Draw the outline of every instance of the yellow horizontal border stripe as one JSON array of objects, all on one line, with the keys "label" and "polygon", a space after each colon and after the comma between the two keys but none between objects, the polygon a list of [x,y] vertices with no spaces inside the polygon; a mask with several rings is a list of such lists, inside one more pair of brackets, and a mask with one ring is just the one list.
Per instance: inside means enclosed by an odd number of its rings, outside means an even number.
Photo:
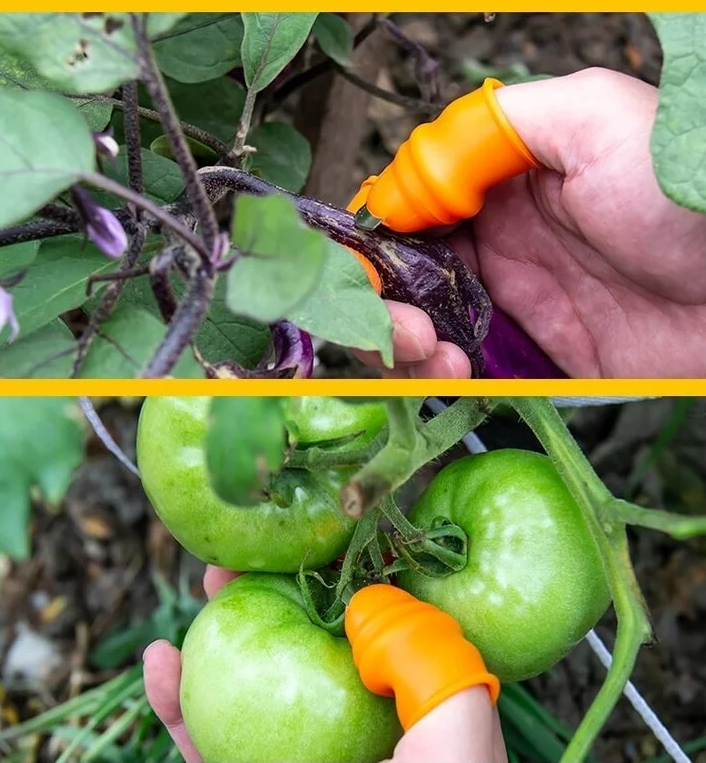
[{"label": "yellow horizontal border stripe", "polygon": [[[466,2],[450,0],[441,3],[400,1],[374,2],[358,2],[350,6],[344,3],[321,0],[301,3],[283,0],[271,0],[265,3],[257,0],[242,0],[237,5],[237,11],[256,11],[260,12],[289,11],[311,12],[316,11],[355,12],[389,11],[406,12],[466,12],[488,10],[482,7],[474,9]],[[679,2],[632,2],[624,0],[618,5],[608,0],[581,3],[573,2],[551,2],[542,4],[538,7],[536,2],[498,2],[492,3],[494,12],[521,12],[540,11],[585,12],[590,11],[613,12],[669,12],[706,11],[705,3],[683,0]],[[126,12],[135,11],[158,12],[195,12],[194,1],[157,0],[147,3],[112,1],[99,4],[103,12]],[[74,12],[95,10],[95,6],[80,2],[42,2],[36,0],[30,3],[14,2],[4,2],[0,10],[29,12],[48,11]],[[221,0],[199,3],[197,12],[234,11],[234,3]]]},{"label": "yellow horizontal border stripe", "polygon": [[327,379],[291,380],[117,380],[14,380],[0,381],[0,396],[145,396],[149,395],[270,396],[333,395],[366,396],[538,396],[706,396],[706,380],[435,380],[391,380],[369,379],[332,380]]}]

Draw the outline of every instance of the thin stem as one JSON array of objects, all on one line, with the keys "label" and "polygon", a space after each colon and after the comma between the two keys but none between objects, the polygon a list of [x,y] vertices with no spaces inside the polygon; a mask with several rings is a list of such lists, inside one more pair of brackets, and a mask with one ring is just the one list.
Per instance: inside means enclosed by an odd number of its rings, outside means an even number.
[{"label": "thin stem", "polygon": [[80,217],[73,207],[67,207],[57,204],[47,204],[37,212],[37,216],[46,219],[61,222],[72,225],[80,226]]},{"label": "thin stem", "polygon": [[242,113],[239,122],[232,153],[239,165],[241,163],[246,151],[245,141],[250,130],[251,123],[257,95],[257,91],[250,88],[247,91]]},{"label": "thin stem", "polygon": [[[221,159],[225,159],[229,154],[230,150],[227,145],[204,130],[190,123],[179,120],[181,129],[185,135],[202,143],[218,154]],[[110,104],[118,109],[124,110],[126,106],[125,101],[117,98],[100,94],[92,94],[89,99]],[[153,122],[161,123],[161,118],[157,111],[137,105],[137,112],[138,116]],[[85,100],[86,96],[70,94],[65,94],[68,98]]]},{"label": "thin stem", "polygon": [[150,213],[155,219],[175,232],[197,252],[206,266],[210,268],[209,250],[205,246],[203,240],[197,236],[164,208],[160,207],[150,200],[113,180],[97,173],[86,173],[80,177],[85,182],[110,192],[132,203]]},{"label": "thin stem", "polygon": [[380,451],[387,440],[387,431],[383,430],[375,439],[363,448],[355,449],[331,449],[321,448],[316,446],[300,450],[294,450],[291,454],[287,465],[292,468],[302,468],[314,471],[325,469],[333,469],[360,466],[364,465]]},{"label": "thin stem", "polygon": [[415,58],[415,73],[417,77],[420,90],[424,99],[429,102],[441,105],[441,92],[439,77],[439,63],[429,55],[424,46],[408,37],[389,17],[380,20],[381,25],[398,44]]},{"label": "thin stem", "polygon": [[121,270],[115,273],[100,274],[89,276],[87,283],[86,292],[89,298],[92,294],[94,283],[109,281],[122,281],[147,275],[149,274],[149,266],[142,266],[128,270]]},{"label": "thin stem", "polygon": [[355,74],[339,64],[335,63],[334,67],[339,74],[354,85],[375,97],[397,105],[407,110],[427,114],[438,114],[442,107],[438,104],[424,101],[406,96],[380,88]]},{"label": "thin stem", "polygon": [[405,541],[411,541],[420,540],[422,536],[422,532],[413,524],[409,520],[402,512],[391,495],[387,495],[380,501],[380,507],[385,516],[395,529]]},{"label": "thin stem", "polygon": [[163,378],[170,373],[178,361],[183,351],[192,340],[199,327],[204,316],[207,312],[213,297],[214,284],[212,275],[199,267],[192,277],[185,297],[174,315],[166,335],[144,370],[141,378]]},{"label": "thin stem", "polygon": [[126,83],[123,87],[123,95],[125,106],[123,117],[124,132],[126,137],[128,176],[130,188],[140,194],[144,194],[144,187],[141,148],[141,140],[139,118],[137,113],[138,101],[137,83],[134,81]]},{"label": "thin stem", "polygon": [[140,15],[132,13],[131,20],[141,66],[142,77],[146,88],[160,117],[172,154],[179,165],[185,180],[186,190],[199,223],[209,256],[215,252],[219,230],[215,213],[198,174],[198,167],[192,155],[170,98],[168,90],[160,71],[155,63],[144,20]]},{"label": "thin stem", "polygon": [[588,754],[592,745],[620,697],[632,670],[640,645],[650,638],[651,630],[644,602],[630,559],[624,524],[613,513],[615,500],[598,476],[572,436],[551,401],[545,398],[517,397],[508,400],[530,427],[555,465],[578,505],[602,557],[618,621],[618,626],[613,663],[602,687],[573,737],[561,761],[581,763]]},{"label": "thin stem", "polygon": [[626,524],[634,525],[664,532],[679,540],[685,540],[699,535],[706,534],[706,516],[687,516],[669,512],[646,508],[615,498],[608,508],[613,516]]},{"label": "thin stem", "polygon": [[[618,622],[616,638],[613,651],[613,661],[602,686],[574,734],[561,759],[561,763],[581,763],[589,754],[592,746],[621,696],[630,677],[641,645],[649,638],[650,628],[645,616],[641,603],[635,599],[628,587],[619,584],[615,586],[614,603]],[[619,541],[613,545],[615,560],[622,563],[611,567],[609,573],[614,583],[618,583],[623,575],[631,576],[632,570],[624,531]]]},{"label": "thin stem", "polygon": [[[417,470],[449,449],[483,421],[493,408],[485,398],[460,398],[440,414],[426,423],[417,423],[415,427],[415,440],[413,448],[397,439],[392,441],[392,427],[388,444],[345,485],[341,492],[341,505],[343,510],[351,516],[360,517],[386,495],[393,492],[408,480]],[[397,433],[403,433],[402,427],[398,427]]]}]

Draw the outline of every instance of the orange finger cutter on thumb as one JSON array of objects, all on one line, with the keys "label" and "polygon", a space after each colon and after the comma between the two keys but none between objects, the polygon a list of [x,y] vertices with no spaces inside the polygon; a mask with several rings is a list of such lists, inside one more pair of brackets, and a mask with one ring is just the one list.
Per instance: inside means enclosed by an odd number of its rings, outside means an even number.
[{"label": "orange finger cutter on thumb", "polygon": [[405,731],[445,700],[464,689],[479,685],[487,686],[492,703],[496,703],[500,688],[498,678],[489,673],[477,648],[464,638],[460,625],[452,617],[433,606],[418,600],[403,590],[390,585],[379,584],[363,588],[352,597],[345,614],[345,630],[352,647],[353,659],[365,686],[375,694],[395,698],[398,716]]}]

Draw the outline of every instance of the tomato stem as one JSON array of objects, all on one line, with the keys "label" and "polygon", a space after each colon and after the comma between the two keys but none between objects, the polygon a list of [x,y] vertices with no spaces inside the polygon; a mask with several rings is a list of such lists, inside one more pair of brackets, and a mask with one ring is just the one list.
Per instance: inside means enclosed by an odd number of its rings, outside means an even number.
[{"label": "tomato stem", "polygon": [[416,471],[448,450],[484,420],[493,408],[493,404],[485,398],[464,397],[458,400],[428,422],[420,424],[417,414],[423,398],[399,398],[388,401],[388,415],[390,424],[389,437],[386,445],[341,490],[341,507],[350,516],[359,518],[386,495],[392,492],[409,480]]},{"label": "tomato stem", "polygon": [[312,471],[350,467],[360,467],[367,463],[383,448],[388,438],[388,432],[386,427],[376,436],[374,440],[364,447],[355,449],[332,449],[315,446],[304,449],[296,449],[291,452],[287,464],[288,468],[303,468]]},{"label": "tomato stem", "polygon": [[674,513],[646,508],[637,505],[620,499],[613,499],[610,508],[614,516],[627,524],[639,526],[664,532],[679,540],[685,540],[699,535],[706,534],[706,517],[682,515]]},{"label": "tomato stem", "polygon": [[600,479],[549,399],[524,397],[507,400],[530,427],[553,462],[576,501],[600,551],[609,584],[618,622],[613,662],[602,687],[575,733],[561,760],[573,763],[581,763],[588,754],[592,745],[620,697],[632,671],[640,646],[650,639],[651,631],[644,601],[631,563],[623,515],[616,509],[617,501]]}]

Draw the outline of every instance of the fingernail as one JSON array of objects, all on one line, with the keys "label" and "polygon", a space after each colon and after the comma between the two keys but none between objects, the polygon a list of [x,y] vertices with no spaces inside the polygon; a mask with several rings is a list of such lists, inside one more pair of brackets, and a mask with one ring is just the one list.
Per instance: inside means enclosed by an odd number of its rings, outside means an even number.
[{"label": "fingernail", "polygon": [[417,335],[410,331],[402,325],[396,324],[393,333],[393,341],[404,342],[406,351],[405,354],[404,362],[419,362],[426,359],[427,355]]},{"label": "fingernail", "polygon": [[153,650],[154,647],[161,644],[165,644],[169,645],[169,642],[165,639],[159,639],[152,642],[144,649],[142,657],[143,661],[147,658],[149,652]]}]

